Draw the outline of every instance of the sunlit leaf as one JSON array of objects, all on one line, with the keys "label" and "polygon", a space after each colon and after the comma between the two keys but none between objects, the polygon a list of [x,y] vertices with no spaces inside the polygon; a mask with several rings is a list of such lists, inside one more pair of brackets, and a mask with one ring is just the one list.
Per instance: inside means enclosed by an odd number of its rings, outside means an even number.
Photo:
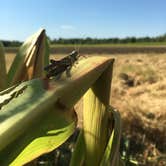
[{"label": "sunlit leaf", "polygon": [[109,131],[108,125],[109,123],[107,106],[109,105],[110,101],[111,84],[112,74],[113,60],[112,58],[109,65],[99,78],[96,81],[91,88],[91,89],[88,90],[84,96],[83,103],[83,127],[85,143],[85,164],[88,165],[99,165],[106,147],[108,139]]},{"label": "sunlit leaf", "polygon": [[19,82],[29,80],[33,78],[42,77],[44,73],[43,72],[43,68],[48,62],[48,46],[44,28],[42,29],[27,39],[20,48],[9,70],[8,75],[8,85],[12,85]]},{"label": "sunlit leaf", "polygon": [[84,137],[82,129],[81,132],[80,132],[78,137],[77,140],[74,150],[73,154],[72,155],[71,161],[70,162],[70,166],[76,166],[80,165],[79,166],[83,165],[85,157],[85,148]]},{"label": "sunlit leaf", "polygon": [[[106,148],[101,162],[100,165],[102,166],[106,166],[113,165],[118,166],[123,165],[123,162],[119,161],[121,160],[120,157],[119,150],[121,134],[121,128],[122,128],[121,124],[121,120],[119,112],[115,111],[113,111],[115,110],[111,107],[106,108],[108,109],[110,115],[108,116],[112,118],[112,114],[113,115],[114,123],[114,127],[110,137]],[[111,123],[111,118],[110,121]]]},{"label": "sunlit leaf", "polygon": [[76,126],[76,116],[75,116],[73,111],[62,110],[58,110],[58,108],[53,108],[49,107],[51,108],[47,110],[49,112],[42,119],[32,125],[31,125],[30,129],[27,130],[25,134],[15,141],[10,145],[3,151],[1,152],[0,157],[1,155],[0,163],[4,165],[9,165],[9,164],[13,166],[22,165],[34,159],[42,154],[47,153],[53,150],[59,146],[67,140],[71,135],[74,131]]}]

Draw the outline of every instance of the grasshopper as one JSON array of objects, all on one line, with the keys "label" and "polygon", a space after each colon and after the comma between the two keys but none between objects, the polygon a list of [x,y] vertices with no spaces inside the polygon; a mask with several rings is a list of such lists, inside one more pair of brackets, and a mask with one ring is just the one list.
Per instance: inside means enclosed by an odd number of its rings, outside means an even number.
[{"label": "grasshopper", "polygon": [[74,63],[78,60],[79,56],[78,52],[74,50],[75,51],[72,51],[69,55],[65,57],[60,60],[55,60],[51,59],[50,62],[52,64],[50,64],[43,69],[47,72],[46,77],[49,78],[54,76],[55,77],[61,74],[65,71],[69,71]]}]

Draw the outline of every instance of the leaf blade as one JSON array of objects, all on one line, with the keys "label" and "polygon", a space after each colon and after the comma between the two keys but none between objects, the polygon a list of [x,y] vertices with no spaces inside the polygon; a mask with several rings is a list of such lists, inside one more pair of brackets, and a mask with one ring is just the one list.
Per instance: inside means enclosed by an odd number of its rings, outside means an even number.
[{"label": "leaf blade", "polygon": [[[47,153],[53,150],[67,140],[72,133],[74,132],[76,125],[76,116],[73,116],[73,111],[68,112],[64,112],[64,110],[58,110],[54,108],[50,108],[47,115],[46,115],[38,122],[33,126],[23,135],[21,139],[18,139],[13,143],[2,153],[0,155],[1,160],[3,160],[5,155],[5,161],[0,161],[5,165],[10,165],[12,166],[23,165],[28,162],[34,159],[42,154]],[[65,116],[62,114],[66,114]]]},{"label": "leaf blade", "polygon": [[48,44],[46,41],[45,29],[41,29],[40,30],[28,38],[23,44],[20,48],[9,70],[8,75],[8,85],[10,86],[16,83],[23,81],[29,80],[33,78],[42,77],[44,73],[43,70],[45,64],[48,63],[49,56],[48,49]]}]

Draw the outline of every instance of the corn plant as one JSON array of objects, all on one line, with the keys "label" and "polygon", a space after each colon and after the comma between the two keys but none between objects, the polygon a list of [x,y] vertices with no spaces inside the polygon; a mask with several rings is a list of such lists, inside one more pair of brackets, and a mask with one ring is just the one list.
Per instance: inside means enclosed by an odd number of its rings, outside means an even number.
[{"label": "corn plant", "polygon": [[0,88],[5,90],[0,92],[0,165],[5,166],[9,165],[14,166],[19,166],[30,162],[43,154],[53,151],[68,139],[76,130],[78,119],[73,106],[83,97],[83,124],[76,142],[74,150],[69,165],[73,166],[84,165],[99,165],[103,166],[107,165],[118,166],[123,165],[119,153],[119,147],[121,131],[121,122],[119,112],[112,108],[110,102],[111,84],[113,65],[114,60],[110,57],[94,56],[81,58],[70,68],[70,77],[64,71],[59,79],[52,78],[52,79],[45,78],[43,70],[44,66],[48,63],[49,56],[48,51],[48,45],[44,29],[40,30],[26,41],[21,47],[10,69],[6,75],[4,56],[4,52],[1,45],[0,56],[4,65],[1,66],[3,72],[0,83]]}]

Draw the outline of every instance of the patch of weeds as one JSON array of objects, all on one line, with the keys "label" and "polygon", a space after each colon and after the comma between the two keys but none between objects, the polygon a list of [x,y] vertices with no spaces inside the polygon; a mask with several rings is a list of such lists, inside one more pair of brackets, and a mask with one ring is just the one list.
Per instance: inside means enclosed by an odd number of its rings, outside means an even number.
[{"label": "patch of weeds", "polygon": [[121,70],[121,73],[125,73],[127,75],[134,78],[132,79],[135,80],[140,84],[134,83],[134,85],[138,85],[146,83],[153,84],[151,83],[156,83],[158,80],[159,79],[156,71],[152,68],[148,66],[147,67],[135,65],[130,65],[130,64],[128,65],[124,65]]},{"label": "patch of weeds", "polygon": [[158,78],[157,74],[156,73],[152,68],[148,67],[146,69],[145,67],[145,71],[144,69],[142,73],[144,80],[144,82],[147,82],[151,84],[157,82]]},{"label": "patch of weeds", "polygon": [[130,73],[133,72],[131,73],[135,72],[134,73],[139,69],[137,68],[141,68],[138,66],[134,66],[136,65],[127,64],[129,65],[124,65],[121,70],[121,72],[126,73]]}]

